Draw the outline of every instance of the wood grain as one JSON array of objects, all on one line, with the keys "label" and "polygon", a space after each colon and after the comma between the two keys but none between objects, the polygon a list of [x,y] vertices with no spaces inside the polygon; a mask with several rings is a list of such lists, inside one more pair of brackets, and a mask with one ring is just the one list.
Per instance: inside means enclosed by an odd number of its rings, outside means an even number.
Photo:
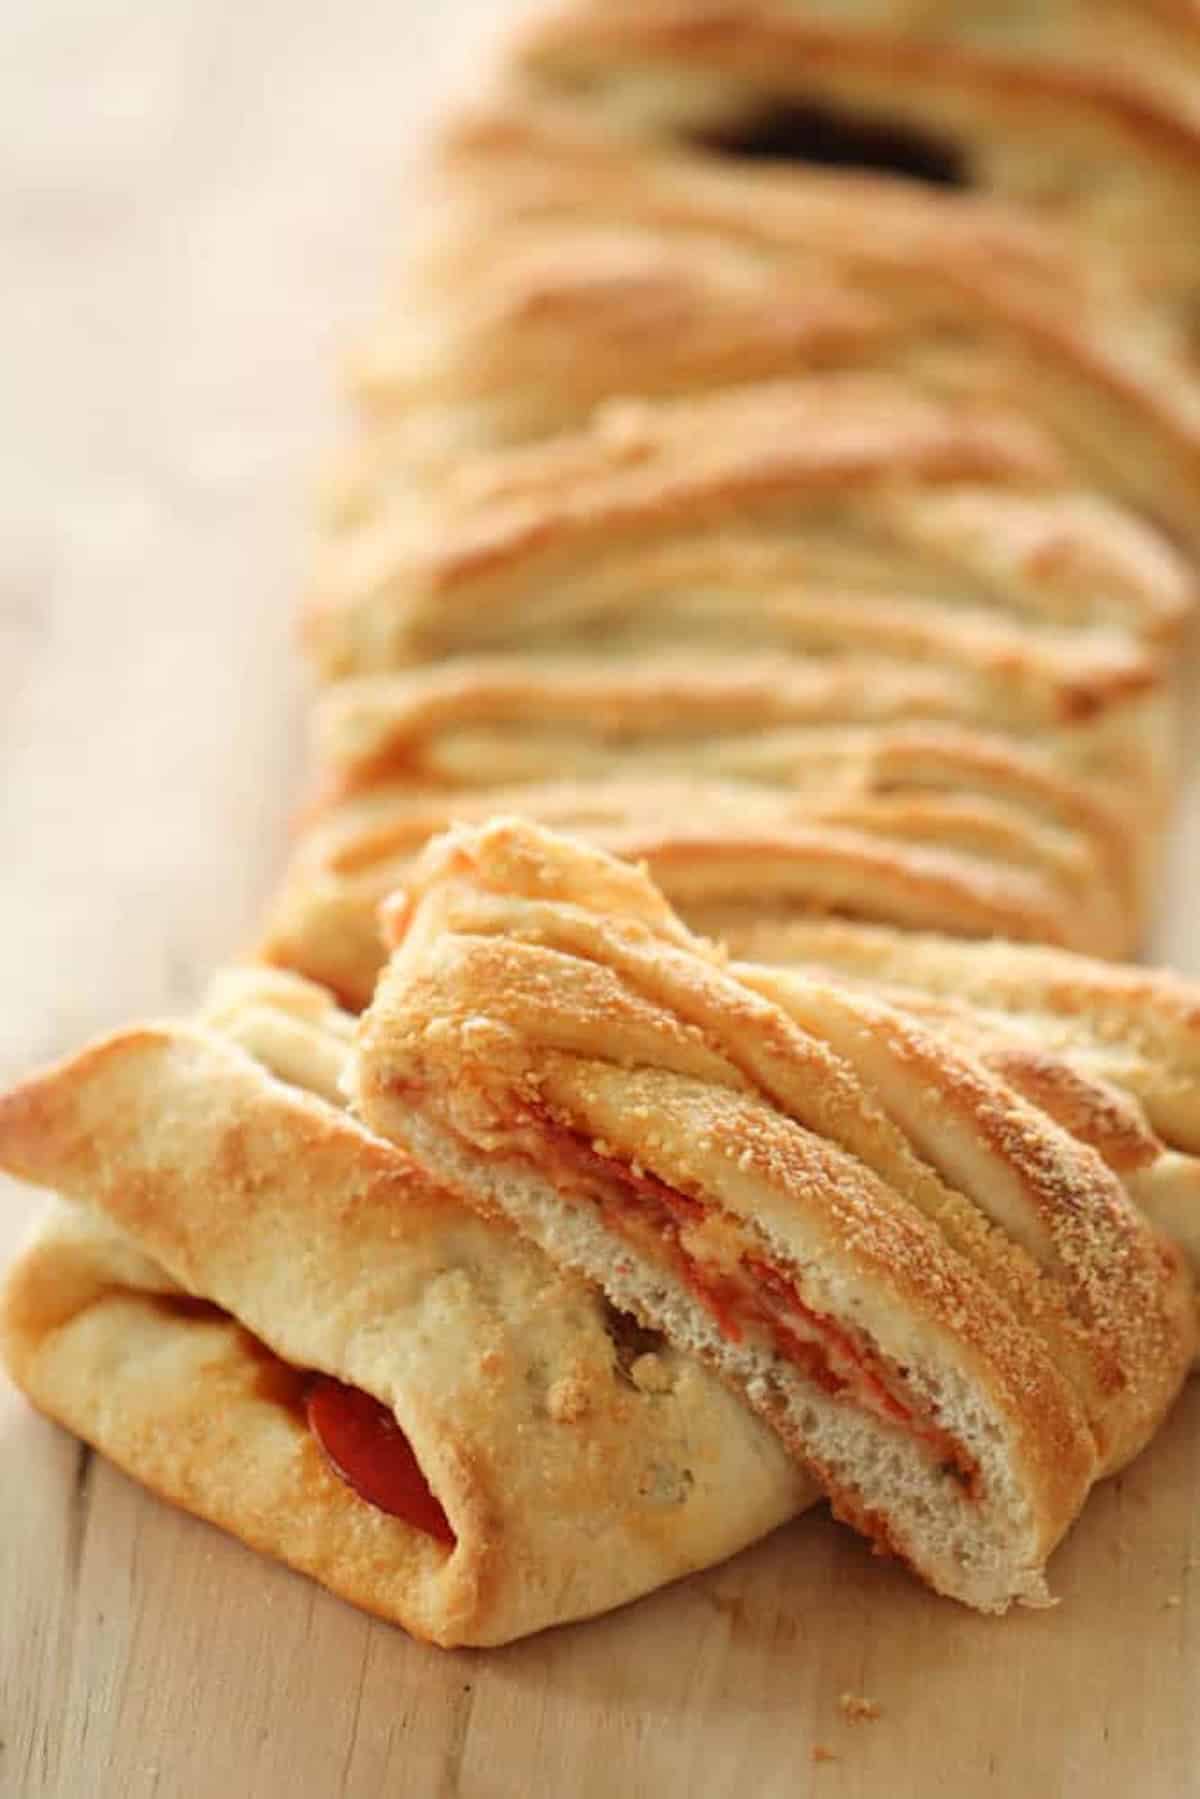
[{"label": "wood grain", "polygon": [[[475,60],[500,8],[481,0],[436,6],[164,0],[40,0],[15,26],[0,72],[0,206],[10,233],[0,303],[7,403],[0,552],[0,818],[7,863],[0,893],[0,1076],[7,1077],[123,1018],[190,1005],[209,969],[244,940],[276,865],[297,779],[300,685],[289,643],[314,447],[331,440],[333,351],[380,290],[407,203],[406,153],[432,106]],[[24,1799],[268,1799],[339,1795],[795,1795],[1178,1795],[1200,1791],[1200,1613],[1193,1499],[1200,1474],[1200,1388],[1191,1391],[1154,1449],[1100,1493],[1052,1569],[1062,1607],[998,1623],[934,1600],[816,1515],[728,1565],[609,1618],[496,1653],[443,1654],[412,1643],[140,1491],[0,1388],[0,1793]],[[1200,970],[1194,896],[1200,859],[1200,791],[1193,743],[1188,801],[1164,905],[1163,956]],[[0,1192],[0,1258],[15,1246],[34,1199],[10,1186]],[[848,1692],[879,1701],[876,1722],[850,1723],[838,1702]]]}]

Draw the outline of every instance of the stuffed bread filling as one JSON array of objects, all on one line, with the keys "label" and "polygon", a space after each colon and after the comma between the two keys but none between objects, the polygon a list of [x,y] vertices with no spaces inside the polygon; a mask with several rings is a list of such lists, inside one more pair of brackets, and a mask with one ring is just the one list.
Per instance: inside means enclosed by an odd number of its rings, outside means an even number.
[{"label": "stuffed bread filling", "polygon": [[544,1167],[547,1152],[553,1156],[555,1185],[599,1207],[607,1224],[638,1252],[667,1265],[709,1315],[726,1341],[759,1343],[830,1396],[865,1411],[884,1426],[910,1436],[972,1500],[978,1497],[980,1472],[978,1464],[942,1425],[907,1381],[907,1371],[884,1356],[862,1332],[805,1304],[792,1277],[769,1260],[765,1242],[754,1239],[735,1216],[672,1188],[654,1176],[602,1152],[576,1132],[540,1116],[537,1122],[538,1162]]},{"label": "stuffed bread filling", "polygon": [[295,1367],[278,1356],[219,1307],[205,1300],[173,1295],[154,1299],[156,1308],[177,1319],[200,1323],[236,1324],[239,1346],[256,1367],[254,1387],[257,1397],[282,1407],[302,1422],[315,1439],[331,1469],[360,1499],[452,1549],[458,1539],[444,1510],[431,1489],[408,1439],[390,1409],[363,1390],[319,1372]]}]

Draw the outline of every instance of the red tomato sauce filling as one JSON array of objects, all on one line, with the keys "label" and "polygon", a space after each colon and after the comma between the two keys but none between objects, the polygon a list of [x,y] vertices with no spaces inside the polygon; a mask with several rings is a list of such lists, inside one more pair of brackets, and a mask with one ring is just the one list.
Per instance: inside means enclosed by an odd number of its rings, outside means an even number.
[{"label": "red tomato sauce filling", "polygon": [[[441,1504],[431,1490],[413,1450],[391,1410],[363,1391],[328,1376],[291,1366],[239,1324],[236,1335],[240,1350],[257,1364],[253,1386],[258,1397],[283,1408],[307,1425],[333,1470],[361,1499],[451,1548],[458,1540]],[[155,1296],[154,1308],[195,1323],[234,1323],[229,1314],[207,1301],[184,1295]]]},{"label": "red tomato sauce filling", "polygon": [[903,1379],[866,1340],[807,1306],[789,1277],[746,1249],[732,1268],[702,1261],[681,1242],[681,1228],[701,1221],[716,1210],[599,1152],[577,1134],[542,1118],[538,1122],[539,1132],[613,1226],[634,1245],[644,1245],[648,1229],[665,1249],[674,1272],[705,1308],[728,1341],[741,1342],[749,1329],[767,1336],[778,1354],[831,1396],[842,1398],[918,1439],[955,1475],[971,1498],[977,1493],[979,1467],[953,1438],[920,1408],[920,1403],[904,1386]]},{"label": "red tomato sauce filling", "polygon": [[408,1440],[389,1409],[363,1391],[327,1376],[313,1375],[307,1391],[306,1410],[308,1424],[333,1469],[362,1499],[450,1547],[458,1540],[444,1510],[430,1488]]}]

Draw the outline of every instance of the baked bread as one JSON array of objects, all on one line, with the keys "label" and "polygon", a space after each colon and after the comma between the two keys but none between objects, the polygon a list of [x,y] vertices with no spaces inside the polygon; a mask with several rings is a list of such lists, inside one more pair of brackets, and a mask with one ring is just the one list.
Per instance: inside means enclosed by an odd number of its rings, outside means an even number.
[{"label": "baked bread", "polygon": [[[1054,227],[991,201],[848,172],[717,165],[702,157],[589,130],[567,107],[493,106],[457,121],[437,159],[432,242],[409,265],[402,292],[350,364],[362,436],[334,474],[331,517],[356,525],[381,509],[399,484],[444,473],[459,457],[580,427],[597,404],[617,394],[663,397],[832,368],[886,370],[934,393],[1020,407],[1061,440],[1081,480],[1159,518],[1179,539],[1196,544],[1200,493],[1200,402],[1163,327],[1139,294],[1092,267]],[[482,266],[476,248],[485,235],[490,251]]]},{"label": "baked bread", "polygon": [[[1090,698],[1078,711],[1096,712],[1106,693],[1154,683],[1129,638],[1170,639],[1180,632],[1194,600],[1192,572],[1158,535],[1119,508],[1071,486],[1049,439],[1015,414],[941,403],[891,378],[844,375],[728,390],[699,399],[603,408],[587,432],[469,462],[434,495],[405,491],[373,525],[329,544],[319,566],[308,619],[311,646],[324,675],[336,678],[456,655],[510,650],[636,653],[672,641],[753,647],[819,641],[820,623],[779,620],[770,600],[814,601],[827,646],[876,629],[876,615],[897,614],[886,644],[909,627],[941,640],[946,658],[986,658],[990,632],[1006,628],[1019,679],[1023,663],[1050,662]],[[886,595],[867,623],[857,618],[858,607]]]},{"label": "baked bread", "polygon": [[789,657],[668,651],[646,662],[580,656],[499,656],[459,659],[425,670],[352,678],[325,688],[316,705],[315,746],[319,776],[326,792],[338,798],[390,781],[443,791],[551,780],[695,777],[737,778],[796,791],[822,785],[829,792],[925,785],[989,791],[1102,837],[1113,827],[1078,791],[1105,794],[1136,830],[1154,834],[1163,813],[1151,803],[1168,785],[1165,746],[1148,733],[1141,761],[1120,770],[1114,741],[1085,721],[1069,722],[1042,709],[1043,694],[989,676],[983,664],[919,659],[920,641],[894,631],[889,645],[849,636],[836,654]]},{"label": "baked bread", "polygon": [[690,143],[733,158],[763,156],[882,168],[906,178],[990,192],[1037,209],[1075,234],[1082,250],[1134,271],[1141,284],[1184,313],[1194,301],[1200,255],[1200,116],[1158,98],[1148,87],[1076,61],[1009,58],[901,30],[865,29],[787,0],[680,0],[679,4],[581,0],[535,24],[519,53],[520,71],[536,91],[569,96],[572,104],[619,131]]},{"label": "baked bread", "polygon": [[1030,1046],[1134,1097],[1155,1131],[1173,1150],[1200,1157],[1200,986],[1164,970],[1115,965],[1041,946],[1000,942],[968,944],[953,938],[831,919],[796,918],[786,921],[730,916],[722,933],[730,954],[740,962],[778,968],[810,966],[886,992],[898,1004],[952,1020],[968,1010],[974,1020],[1019,1037]]},{"label": "baked bread", "polygon": [[1160,819],[1150,808],[1147,784],[1112,804],[1073,754],[1071,732],[1046,733],[1027,748],[1010,707],[1006,731],[972,728],[982,697],[952,671],[893,665],[877,659],[798,662],[692,656],[624,669],[580,659],[496,658],[334,684],[317,704],[317,761],[326,793],[334,800],[389,783],[449,793],[546,782],[731,779],[777,790],[824,810],[871,796],[929,794],[994,802],[1085,841],[1133,917],[1140,915]]},{"label": "baked bread", "polygon": [[985,1610],[1046,1597],[1042,1566],[1095,1480],[1138,1451],[1174,1399],[1195,1343],[1192,1291],[1178,1252],[1155,1236],[1104,1162],[972,1057],[894,1009],[813,977],[783,1011],[726,970],[717,952],[685,931],[641,871],[511,819],[452,833],[430,849],[388,915],[395,952],[361,1025],[351,1071],[355,1104],[372,1129],[401,1144],[434,1175],[515,1222],[550,1254],[719,1371],[814,1469],[839,1512],[945,1592]]},{"label": "baked bread", "polygon": [[1103,1158],[1153,1225],[1180,1246],[1195,1277],[1200,1278],[1200,989],[1169,974],[1117,966],[1034,946],[993,943],[967,945],[954,940],[839,921],[744,922],[731,917],[729,932],[737,976],[788,1010],[793,992],[804,994],[812,970],[901,1010],[978,1059]]},{"label": "baked bread", "polygon": [[[390,779],[449,790],[554,778],[618,777],[628,773],[733,775],[783,785],[800,780],[810,754],[825,766],[854,732],[882,742],[909,726],[966,729],[1004,699],[964,669],[890,661],[884,657],[790,660],[764,655],[723,658],[694,652],[625,665],[597,658],[520,656],[463,659],[424,669],[348,679],[322,691],[315,707],[315,746],[319,774],[329,792],[340,797]],[[1018,701],[1001,720],[1011,728],[1011,748],[1032,723]]]},{"label": "baked bread", "polygon": [[1057,745],[1072,769],[1114,793],[1144,797],[1154,817],[1170,783],[1173,755],[1171,713],[1158,657],[1113,631],[1034,630],[976,607],[961,612],[938,602],[870,591],[814,591],[807,584],[803,551],[725,534],[700,541],[635,549],[609,570],[588,562],[566,589],[543,595],[532,580],[491,591],[477,611],[431,595],[395,609],[384,595],[360,601],[356,626],[360,642],[346,662],[412,664],[427,656],[450,662],[505,657],[521,664],[587,660],[599,673],[607,664],[613,682],[634,680],[636,671],[684,654],[720,663],[749,654],[821,667],[839,666],[864,680],[886,664],[894,682],[928,679],[933,670],[961,688],[981,722]]},{"label": "baked bread", "polygon": [[147,1025],[106,1039],[0,1097],[0,1166],[63,1194],[7,1277],[0,1319],[6,1365],[33,1402],[156,1492],[309,1575],[353,1603],[440,1644],[495,1643],[616,1605],[735,1551],[795,1513],[814,1489],[766,1429],[701,1365],[675,1352],[496,1221],[486,1222],[307,1086],[329,1090],[347,1050],[345,1023],[315,988],[253,970],[224,983],[205,1028]]},{"label": "baked bread", "polygon": [[[1136,933],[1136,904],[1117,863],[1122,837],[1093,834],[1086,821],[1097,818],[1086,795],[1046,776],[1018,800],[1019,787],[989,791],[988,779],[955,788],[963,773],[933,752],[877,782],[870,756],[842,765],[842,786],[790,792],[742,781],[642,779],[533,784],[463,793],[425,792],[402,781],[384,782],[327,807],[303,830],[257,949],[262,959],[322,982],[353,1010],[367,1004],[384,954],[376,916],[381,902],[411,876],[414,859],[430,838],[457,821],[482,822],[497,812],[517,810],[557,830],[574,833],[630,860],[644,861],[683,916],[699,931],[739,910],[756,917],[830,913],[970,936],[1007,936],[1118,956]],[[1056,811],[1053,796],[1060,791],[1068,803]]]},{"label": "baked bread", "polygon": [[[1200,106],[1200,13],[1192,0],[1037,0],[1032,4],[997,3],[993,0],[856,0],[851,8],[842,0],[781,0],[781,8],[814,25],[901,35],[922,46],[969,49],[1008,69],[1016,79],[1024,69],[1054,69],[1057,78],[1076,82],[1082,69],[1107,86],[1151,94],[1160,106],[1194,116]],[[669,10],[678,11],[678,0],[668,0]],[[661,0],[644,0],[645,11]]]}]

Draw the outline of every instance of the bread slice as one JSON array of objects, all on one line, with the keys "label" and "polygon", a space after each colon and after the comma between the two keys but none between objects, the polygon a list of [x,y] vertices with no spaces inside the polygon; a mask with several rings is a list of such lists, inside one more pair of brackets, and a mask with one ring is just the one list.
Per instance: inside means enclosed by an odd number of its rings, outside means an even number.
[{"label": "bread slice", "polygon": [[1177,1252],[1156,1237],[1102,1160],[971,1057],[891,1008],[814,981],[805,1025],[726,971],[717,952],[688,934],[639,870],[512,819],[456,832],[430,848],[389,916],[396,951],[362,1023],[351,1075],[355,1102],[372,1129],[403,1144],[431,1173],[515,1222],[553,1257],[599,1283],[611,1298],[717,1369],[815,1470],[839,1512],[945,1592],[985,1610],[1045,1598],[1043,1564],[1096,1480],[1138,1451],[1179,1389],[1196,1336],[1190,1283]]},{"label": "bread slice", "polygon": [[497,1643],[611,1607],[732,1553],[790,1517],[815,1490],[770,1434],[714,1376],[620,1313],[500,1222],[484,1220],[322,1096],[336,1090],[351,1024],[318,989],[290,977],[248,968],[222,979],[200,1026],[146,1026],[117,1033],[0,1097],[0,1167],[62,1194],[8,1275],[0,1305],[3,1360],[30,1400],[154,1491],[369,1610],[441,1645]]}]

